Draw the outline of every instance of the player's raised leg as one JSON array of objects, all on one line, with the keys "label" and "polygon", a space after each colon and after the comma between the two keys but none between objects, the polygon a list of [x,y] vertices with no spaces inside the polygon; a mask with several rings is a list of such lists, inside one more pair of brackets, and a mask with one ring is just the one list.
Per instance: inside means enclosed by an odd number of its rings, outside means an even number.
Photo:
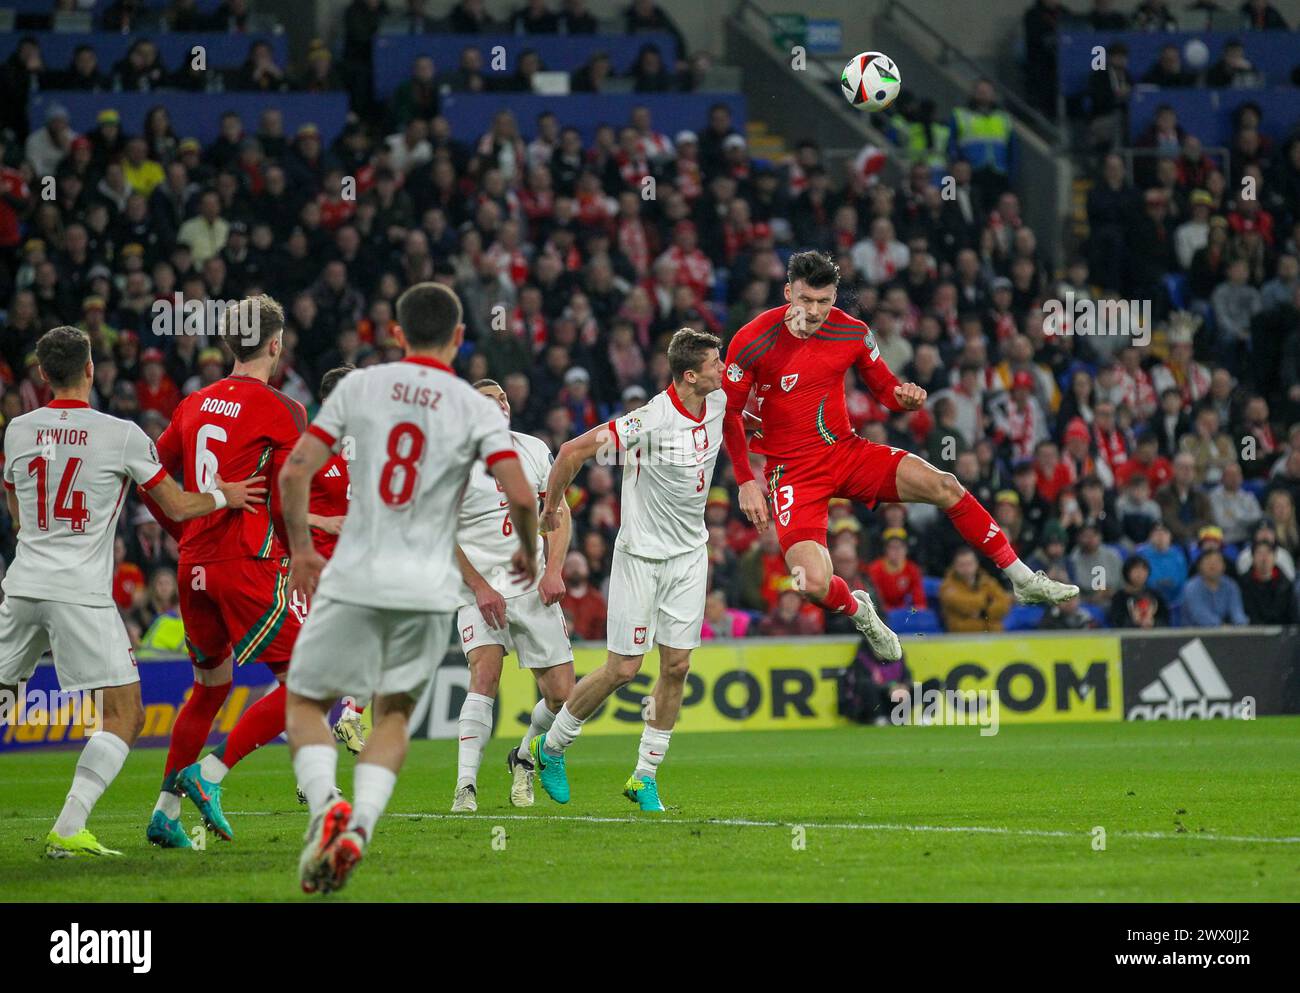
[{"label": "player's raised leg", "polygon": [[953,474],[941,471],[916,455],[908,454],[898,464],[895,485],[899,501],[931,504],[940,508],[969,545],[994,561],[1011,582],[1016,599],[1023,604],[1057,604],[1079,595],[1079,587],[1054,581],[1041,571],[1035,573],[1022,562],[998,525],[974,496],[965,489]]},{"label": "player's raised leg", "polygon": [[850,616],[877,656],[885,661],[901,658],[901,643],[876,612],[869,596],[864,590],[852,590],[844,579],[834,574],[829,552],[823,543],[813,540],[796,541],[786,550],[785,560],[794,578],[796,588],[807,598],[828,610]]}]

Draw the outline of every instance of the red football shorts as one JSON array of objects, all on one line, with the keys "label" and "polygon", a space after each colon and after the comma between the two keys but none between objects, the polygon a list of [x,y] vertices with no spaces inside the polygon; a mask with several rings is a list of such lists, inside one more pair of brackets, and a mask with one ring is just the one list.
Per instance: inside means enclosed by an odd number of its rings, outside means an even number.
[{"label": "red football shorts", "polygon": [[827,541],[828,503],[832,497],[846,498],[870,506],[899,499],[895,482],[898,464],[908,453],[904,450],[868,441],[855,435],[793,459],[768,458],[765,469],[773,518],[783,552],[797,542],[811,540],[825,546]]},{"label": "red football shorts", "polygon": [[236,664],[259,662],[273,665],[288,662],[296,637],[306,616],[307,604],[289,594],[288,583],[288,559],[239,558],[204,564],[181,562],[178,568],[179,602],[189,652],[196,667],[213,668],[233,652]]}]

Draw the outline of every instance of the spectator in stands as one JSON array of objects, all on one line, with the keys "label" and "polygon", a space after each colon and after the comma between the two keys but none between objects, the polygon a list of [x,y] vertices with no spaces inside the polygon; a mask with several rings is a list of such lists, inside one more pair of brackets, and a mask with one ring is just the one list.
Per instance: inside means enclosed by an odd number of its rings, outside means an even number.
[{"label": "spectator in stands", "polygon": [[1169,9],[1167,0],[1143,0],[1134,13],[1132,23],[1134,29],[1147,32],[1169,32],[1178,30],[1178,22]]},{"label": "spectator in stands", "polygon": [[991,576],[981,568],[974,551],[967,545],[958,550],[940,586],[939,593],[940,608],[944,626],[949,633],[982,633],[1002,630],[1006,616],[1012,605],[1011,595]]},{"label": "spectator in stands", "polygon": [[[21,137],[29,132],[28,105],[30,95],[42,88],[46,72],[39,42],[35,36],[27,35],[20,39],[14,50],[0,70],[0,89],[7,97],[0,105],[0,131],[9,130]],[[45,121],[49,121],[49,109]]]},{"label": "spectator in stands", "polygon": [[1092,30],[1100,32],[1107,31],[1122,31],[1128,27],[1128,19],[1125,13],[1113,10],[1113,0],[1093,0],[1093,7],[1087,16],[1087,21]]},{"label": "spectator in stands", "polygon": [[157,46],[151,41],[144,38],[135,40],[126,54],[113,68],[113,88],[118,91],[139,92],[156,90],[164,85],[168,77],[168,73],[161,61]]},{"label": "spectator in stands", "polygon": [[1162,510],[1162,519],[1169,528],[1175,540],[1181,543],[1191,542],[1201,528],[1211,521],[1211,509],[1208,497],[1196,486],[1196,460],[1191,454],[1181,453],[1173,459],[1174,473],[1173,479],[1156,493],[1156,500]]},{"label": "spectator in stands", "polygon": [[1191,455],[1194,461],[1197,485],[1217,485],[1222,478],[1225,467],[1237,461],[1236,451],[1230,438],[1220,428],[1219,414],[1214,407],[1206,406],[1198,411],[1193,424],[1193,431],[1180,439],[1180,452]]},{"label": "spectator in stands", "polygon": [[650,31],[659,32],[667,32],[673,36],[679,55],[684,55],[688,47],[681,31],[667,12],[653,0],[633,0],[626,10],[624,16],[624,30],[630,34]]},{"label": "spectator in stands", "polygon": [[1296,594],[1292,584],[1276,565],[1276,546],[1262,538],[1254,541],[1251,547],[1251,566],[1239,579],[1243,608],[1251,624],[1270,625],[1296,624],[1300,617],[1297,610]]},{"label": "spectator in stands", "polygon": [[599,24],[597,18],[588,11],[585,0],[564,0],[563,9],[559,15],[560,25],[560,33],[567,35],[591,35],[599,32]]},{"label": "spectator in stands", "polygon": [[705,641],[729,641],[744,637],[749,633],[751,617],[743,611],[730,608],[727,604],[726,593],[721,589],[714,589],[706,596],[705,613],[701,631],[701,639]]},{"label": "spectator in stands", "polygon": [[634,81],[634,93],[664,93],[673,89],[674,81],[668,69],[664,64],[663,57],[658,47],[653,44],[646,44],[641,47],[636,60],[629,74]]},{"label": "spectator in stands", "polygon": [[34,131],[27,137],[24,152],[26,161],[30,163],[37,179],[54,174],[60,162],[70,149],[71,144],[78,136],[70,127],[68,110],[59,104],[51,104],[46,107],[44,127]]},{"label": "spectator in stands", "polygon": [[1231,40],[1225,44],[1220,58],[1206,73],[1206,84],[1213,88],[1236,88],[1256,86],[1260,85],[1261,78],[1246,55],[1244,45],[1238,40]]},{"label": "spectator in stands", "polygon": [[1149,586],[1150,566],[1140,554],[1127,559],[1123,566],[1124,583],[1112,599],[1107,614],[1108,625],[1113,628],[1126,628],[1149,629],[1169,626],[1169,608],[1158,592]]},{"label": "spectator in stands", "polygon": [[598,93],[603,92],[607,84],[614,76],[613,64],[608,54],[604,52],[595,52],[586,63],[572,74],[571,87],[574,92]]},{"label": "spectator in stands", "polygon": [[580,551],[569,551],[564,563],[563,576],[566,588],[565,596],[561,602],[569,631],[579,639],[593,641],[603,640],[605,634],[606,600],[599,590],[589,583],[590,572],[587,560]]},{"label": "spectator in stands", "polygon": [[1234,579],[1225,574],[1225,560],[1220,550],[1206,550],[1197,559],[1195,576],[1187,582],[1184,591],[1181,618],[1183,626],[1200,627],[1238,626],[1250,623],[1243,606],[1240,588]]},{"label": "spectator in stands", "polygon": [[1241,466],[1234,459],[1224,466],[1221,483],[1209,494],[1213,520],[1223,531],[1225,541],[1234,544],[1244,541],[1262,516],[1262,511],[1257,498],[1253,493],[1243,488],[1243,474]]},{"label": "spectator in stands", "polygon": [[1300,554],[1300,528],[1298,528],[1294,498],[1287,488],[1278,487],[1269,490],[1265,498],[1264,511],[1274,530],[1276,543],[1279,549],[1287,551],[1293,558]]},{"label": "spectator in stands", "polygon": [[1238,258],[1227,263],[1226,275],[1227,280],[1216,287],[1211,296],[1218,336],[1218,342],[1221,355],[1234,363],[1239,361],[1250,340],[1250,323],[1263,307],[1259,290],[1249,283],[1250,270],[1246,260]]},{"label": "spectator in stands", "polygon": [[251,92],[286,92],[289,88],[289,83],[282,68],[276,63],[271,45],[264,41],[255,41],[250,48],[249,55],[237,73],[231,85],[232,89]]},{"label": "spectator in stands", "polygon": [[1147,540],[1155,523],[1161,519],[1160,506],[1151,497],[1149,483],[1146,476],[1139,473],[1129,477],[1122,494],[1116,502],[1116,512],[1119,517],[1124,537],[1128,542],[1139,544]]},{"label": "spectator in stands", "polygon": [[1081,608],[1080,598],[1076,597],[1059,604],[1048,608],[1039,623],[1039,630],[1086,630],[1096,627],[1096,622],[1091,613]]},{"label": "spectator in stands", "polygon": [[110,89],[111,81],[99,68],[98,56],[93,46],[88,44],[80,44],[74,51],[73,57],[67,70],[57,78],[57,89],[87,92],[103,92]]},{"label": "spectator in stands", "polygon": [[1285,20],[1275,6],[1267,0],[1244,0],[1239,9],[1243,19],[1243,27],[1248,30],[1276,30],[1287,31],[1288,27]]},{"label": "spectator in stands", "polygon": [[1089,78],[1088,90],[1089,104],[1089,140],[1093,150],[1108,151],[1116,146],[1127,132],[1128,106],[1134,81],[1128,70],[1128,46],[1121,41],[1107,47],[1105,68],[1092,73]]},{"label": "spectator in stands", "polygon": [[1157,521],[1153,526],[1147,542],[1138,546],[1134,551],[1147,561],[1150,572],[1149,583],[1169,605],[1180,603],[1184,586],[1187,580],[1189,567],[1186,554],[1181,546],[1174,545],[1169,527],[1162,521]]},{"label": "spectator in stands", "polygon": [[1071,580],[1080,587],[1081,595],[1086,602],[1104,607],[1108,605],[1114,592],[1121,586],[1122,561],[1118,553],[1111,547],[1102,544],[1100,530],[1095,523],[1084,523],[1078,534],[1076,547],[1069,557]]},{"label": "spectator in stands", "polygon": [[990,79],[979,79],[973,84],[968,105],[954,109],[951,127],[953,146],[952,157],[966,159],[972,166],[972,181],[985,203],[991,203],[1009,188],[1013,138],[1013,130],[1010,115],[997,104],[995,87]]},{"label": "spectator in stands", "polygon": [[1029,89],[1040,112],[1050,119],[1054,119],[1056,115],[1058,29],[1063,11],[1060,0],[1036,0],[1023,16],[1023,27],[1026,49],[1026,76],[1031,83]]},{"label": "spectator in stands", "polygon": [[917,610],[926,609],[927,603],[921,570],[908,556],[908,534],[901,528],[887,529],[882,536],[884,540],[884,554],[868,565],[867,572],[885,610],[894,610],[909,606]]},{"label": "spectator in stands", "polygon": [[560,26],[560,18],[547,7],[546,0],[527,0],[524,6],[514,12],[509,20],[510,29],[514,34],[532,35],[557,34]]},{"label": "spectator in stands", "polygon": [[1142,83],[1163,88],[1183,88],[1195,85],[1196,77],[1194,73],[1184,70],[1178,45],[1168,44],[1162,47],[1157,60],[1143,76],[1141,80]]},{"label": "spectator in stands", "polygon": [[775,605],[767,615],[763,617],[758,626],[758,635],[773,637],[789,637],[820,634],[822,631],[824,612],[818,609],[810,610],[805,609],[807,605],[800,593],[787,585],[779,592]]}]

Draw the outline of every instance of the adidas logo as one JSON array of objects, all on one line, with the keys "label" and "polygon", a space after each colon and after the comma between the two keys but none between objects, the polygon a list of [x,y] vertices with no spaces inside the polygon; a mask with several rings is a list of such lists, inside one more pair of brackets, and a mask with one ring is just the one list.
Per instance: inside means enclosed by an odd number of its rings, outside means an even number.
[{"label": "adidas logo", "polygon": [[341,470],[338,465],[332,465],[325,474],[325,478],[338,478],[342,476]]},{"label": "adidas logo", "polygon": [[985,537],[984,542],[987,542],[999,533],[1000,529],[996,523],[990,523],[989,529]]},{"label": "adidas logo", "polygon": [[1130,708],[1126,716],[1128,720],[1238,718],[1249,719],[1254,717],[1254,699],[1247,696],[1234,702],[1232,691],[1199,637],[1181,647],[1178,657],[1160,669],[1158,677],[1139,692],[1139,703]]}]

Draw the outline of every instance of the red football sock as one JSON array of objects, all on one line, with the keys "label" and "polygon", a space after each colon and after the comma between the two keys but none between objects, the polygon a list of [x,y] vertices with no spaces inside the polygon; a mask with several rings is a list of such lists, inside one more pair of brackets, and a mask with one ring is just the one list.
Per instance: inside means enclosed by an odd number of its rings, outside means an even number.
[{"label": "red football sock", "polygon": [[264,696],[241,716],[226,740],[214,754],[229,768],[233,768],[242,758],[258,748],[269,743],[285,731],[286,723],[286,690],[284,684],[279,684],[274,690]]},{"label": "red football sock", "polygon": [[826,610],[851,616],[857,612],[858,604],[852,595],[852,591],[845,580],[837,576],[832,576],[828,595],[819,602]]},{"label": "red football sock", "polygon": [[229,682],[218,686],[206,686],[195,681],[191,695],[178,714],[172,731],[165,770],[164,789],[168,789],[170,780],[175,773],[195,762],[211,731],[214,719],[227,697],[233,685]]},{"label": "red football sock", "polygon": [[975,549],[991,558],[999,569],[1005,569],[1019,558],[1002,531],[987,511],[971,493],[967,492],[959,501],[945,512],[965,541]]}]

